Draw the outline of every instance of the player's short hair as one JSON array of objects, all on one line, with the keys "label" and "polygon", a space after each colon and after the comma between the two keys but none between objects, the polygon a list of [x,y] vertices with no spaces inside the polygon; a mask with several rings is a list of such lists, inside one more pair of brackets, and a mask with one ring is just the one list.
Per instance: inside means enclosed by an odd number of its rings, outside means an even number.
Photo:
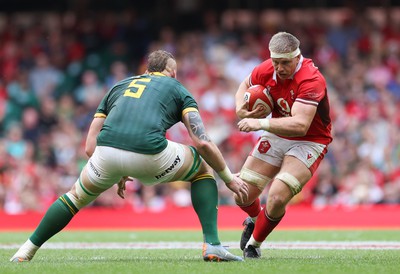
[{"label": "player's short hair", "polygon": [[272,36],[272,37],[269,43],[269,48],[270,52],[278,53],[280,54],[285,53],[289,53],[295,51],[299,48],[300,44],[300,41],[293,35],[289,33],[285,32],[279,32]]},{"label": "player's short hair", "polygon": [[168,60],[171,59],[175,60],[175,57],[170,53],[166,51],[162,50],[157,50],[152,52],[148,55],[147,64],[147,71],[150,72],[161,72],[166,68]]}]

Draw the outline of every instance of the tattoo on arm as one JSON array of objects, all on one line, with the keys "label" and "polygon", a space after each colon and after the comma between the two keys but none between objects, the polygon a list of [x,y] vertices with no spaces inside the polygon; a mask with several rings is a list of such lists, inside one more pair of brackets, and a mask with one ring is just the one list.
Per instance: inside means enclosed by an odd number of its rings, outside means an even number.
[{"label": "tattoo on arm", "polygon": [[207,141],[210,141],[210,139],[206,133],[206,131],[203,123],[199,113],[197,112],[190,112],[188,113],[189,117],[189,121],[191,130],[195,136],[197,136],[199,139]]}]

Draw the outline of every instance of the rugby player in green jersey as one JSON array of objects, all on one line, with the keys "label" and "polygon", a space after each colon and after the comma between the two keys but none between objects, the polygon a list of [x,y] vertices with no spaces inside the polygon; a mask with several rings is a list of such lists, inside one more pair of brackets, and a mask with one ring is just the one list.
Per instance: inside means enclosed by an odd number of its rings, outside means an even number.
[{"label": "rugby player in green jersey", "polygon": [[[86,153],[90,158],[71,190],[60,197],[50,206],[35,231],[10,260],[14,262],[30,261],[41,246],[49,239],[64,228],[78,211],[93,201],[104,191],[118,183],[118,193],[122,198],[126,180],[130,177],[135,178],[145,185],[165,183],[179,180],[190,182],[192,203],[200,221],[204,237],[203,254],[204,261],[243,261],[242,257],[236,256],[227,251],[221,244],[218,236],[217,219],[218,192],[213,170],[217,172],[228,188],[244,201],[248,196],[248,188],[242,180],[232,174],[218,148],[210,139],[206,132],[195,100],[186,88],[176,79],[177,65],[174,56],[166,51],[158,50],[148,55],[146,74],[130,77],[115,84],[102,99],[90,126],[86,142]],[[166,139],[166,131],[177,122],[183,122],[195,146],[183,145]]]}]

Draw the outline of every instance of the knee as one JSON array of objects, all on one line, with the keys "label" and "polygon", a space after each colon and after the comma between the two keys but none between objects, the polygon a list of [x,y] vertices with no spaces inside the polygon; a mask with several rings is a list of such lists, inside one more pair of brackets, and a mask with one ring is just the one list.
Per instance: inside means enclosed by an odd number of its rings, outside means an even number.
[{"label": "knee", "polygon": [[254,201],[255,200],[251,200],[249,196],[243,201],[242,202],[236,193],[233,194],[233,195],[236,205],[240,206],[241,207],[245,207],[251,205]]},{"label": "knee", "polygon": [[234,193],[234,198],[237,205],[243,207],[245,207],[251,205],[259,196],[263,191],[266,186],[267,185],[271,182],[271,178],[268,177],[252,170],[244,167],[241,171],[239,176],[242,180],[246,182],[249,188],[249,194],[246,200],[242,202],[240,201],[239,197],[235,194]]},{"label": "knee", "polygon": [[282,195],[277,193],[270,193],[267,198],[268,210],[279,209],[285,208],[287,203],[287,199]]},{"label": "knee", "polygon": [[236,204],[241,207],[246,207],[251,205],[258,199],[262,192],[261,190],[251,184],[248,184],[249,190],[248,196],[242,202],[240,199],[236,194],[232,194],[235,196],[233,196]]}]

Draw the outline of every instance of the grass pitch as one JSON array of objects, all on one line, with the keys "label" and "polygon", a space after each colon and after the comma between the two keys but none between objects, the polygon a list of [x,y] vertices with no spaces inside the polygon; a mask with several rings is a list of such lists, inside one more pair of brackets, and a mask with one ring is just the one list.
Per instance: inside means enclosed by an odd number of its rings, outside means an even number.
[{"label": "grass pitch", "polygon": [[[16,264],[8,261],[21,244],[26,240],[30,233],[22,232],[0,232],[0,274],[14,273],[45,274],[66,273],[70,274],[105,273],[130,273],[185,274],[190,273],[209,274],[227,273],[231,274],[254,273],[325,273],[333,274],[337,273],[356,274],[360,273],[369,274],[400,273],[400,231],[392,230],[358,231],[309,230],[293,231],[277,230],[272,233],[262,248],[262,258],[258,260],[248,260],[241,262],[210,263],[202,261],[201,252],[202,235],[200,231],[64,231],[55,236],[39,250],[31,262]],[[242,255],[238,245],[241,231],[220,231],[221,242],[230,246],[229,250],[236,255]]]}]

